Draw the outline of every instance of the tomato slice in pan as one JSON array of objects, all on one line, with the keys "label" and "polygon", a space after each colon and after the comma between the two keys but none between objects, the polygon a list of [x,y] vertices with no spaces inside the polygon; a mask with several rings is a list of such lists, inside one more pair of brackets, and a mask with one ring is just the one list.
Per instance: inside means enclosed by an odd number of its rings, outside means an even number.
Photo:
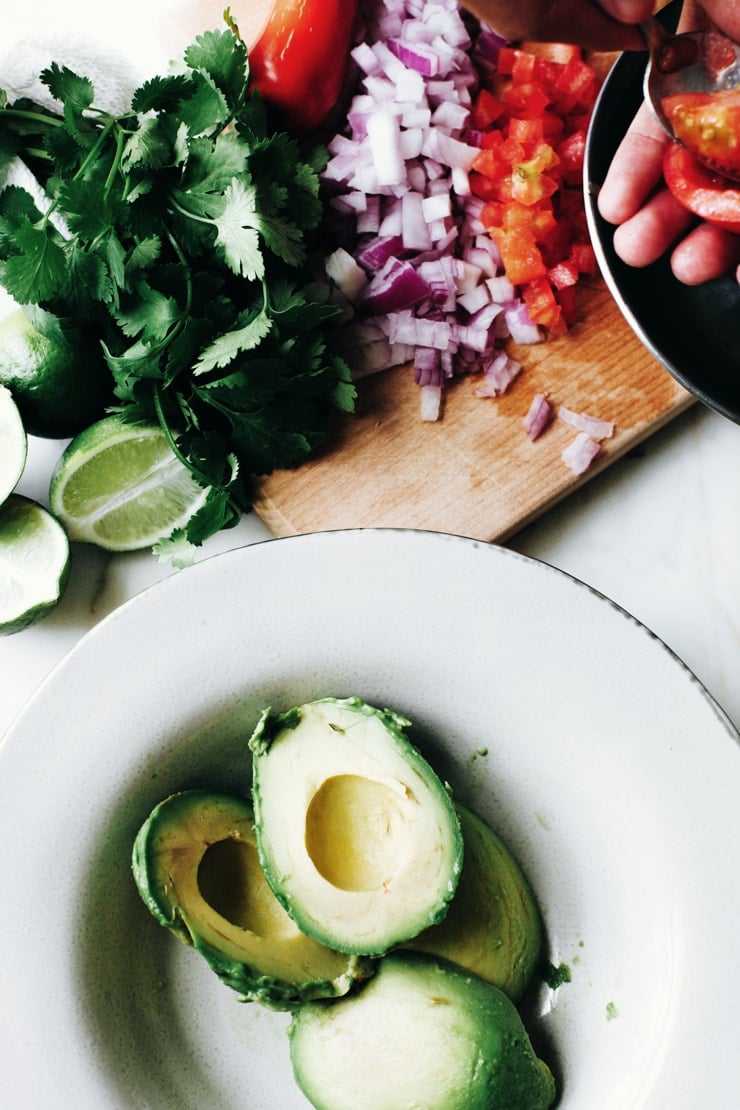
[{"label": "tomato slice in pan", "polygon": [[697,160],[688,150],[676,143],[669,143],[665,151],[663,167],[665,181],[672,194],[683,206],[701,219],[731,232],[740,233],[740,185],[721,175],[714,173]]},{"label": "tomato slice in pan", "polygon": [[674,135],[681,144],[694,154],[732,172],[740,172],[740,89],[734,88],[711,93],[682,93],[663,98],[661,105],[673,128]]}]

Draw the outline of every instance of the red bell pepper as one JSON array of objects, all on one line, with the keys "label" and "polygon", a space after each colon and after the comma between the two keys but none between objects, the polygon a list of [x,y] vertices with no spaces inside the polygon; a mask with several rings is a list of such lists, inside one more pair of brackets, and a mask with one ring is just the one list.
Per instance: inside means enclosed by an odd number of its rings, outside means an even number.
[{"label": "red bell pepper", "polygon": [[307,133],[320,125],[337,102],[342,87],[357,8],[357,0],[276,0],[267,24],[249,52],[249,62],[253,82],[266,100],[280,110],[286,130]]}]

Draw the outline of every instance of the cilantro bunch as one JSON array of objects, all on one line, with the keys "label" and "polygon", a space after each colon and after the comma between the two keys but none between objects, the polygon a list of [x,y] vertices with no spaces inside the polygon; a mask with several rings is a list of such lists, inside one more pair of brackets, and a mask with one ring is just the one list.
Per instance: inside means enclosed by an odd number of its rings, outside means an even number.
[{"label": "cilantro bunch", "polygon": [[249,476],[299,464],[325,439],[330,411],[352,409],[355,397],[348,368],[329,343],[337,310],[309,267],[311,239],[322,215],[318,175],[326,156],[320,149],[307,155],[287,133],[271,131],[260,95],[250,87],[247,51],[227,13],[227,28],[200,35],[185,52],[183,71],[149,79],[135,91],[129,113],[118,117],[97,108],[91,81],[54,62],[40,77],[60,106],[58,114],[23,99],[0,106],[0,163],[19,156],[43,188],[46,206],[24,188],[11,184],[0,193],[0,282],[18,302],[38,307],[36,323],[95,338],[112,379],[116,410],[133,422],[159,422],[176,453],[210,494],[188,526],[186,539],[194,545],[235,522],[250,505]]}]

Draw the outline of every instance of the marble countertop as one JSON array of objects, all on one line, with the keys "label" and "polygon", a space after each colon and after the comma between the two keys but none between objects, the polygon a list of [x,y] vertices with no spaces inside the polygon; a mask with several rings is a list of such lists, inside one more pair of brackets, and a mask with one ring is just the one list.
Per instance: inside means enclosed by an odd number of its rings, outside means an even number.
[{"label": "marble countertop", "polygon": [[[740,729],[740,427],[696,404],[632,453],[618,461],[507,543],[509,547],[559,568],[608,596],[653,631],[691,670]],[[44,621],[16,635],[0,638],[0,736],[57,663],[96,624],[124,601],[171,573],[181,573],[159,564],[149,552],[113,556],[85,545],[74,545],[70,581],[61,603]],[[55,441],[30,440],[28,465],[18,491],[45,503],[49,476],[61,448]],[[234,529],[213,538],[199,553],[201,559],[235,547],[270,540],[269,531],[252,513]]]}]

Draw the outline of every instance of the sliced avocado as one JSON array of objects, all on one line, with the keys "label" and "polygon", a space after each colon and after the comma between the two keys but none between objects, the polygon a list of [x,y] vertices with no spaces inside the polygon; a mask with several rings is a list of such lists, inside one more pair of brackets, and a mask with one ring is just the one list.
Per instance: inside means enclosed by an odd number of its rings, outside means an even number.
[{"label": "sliced avocado", "polygon": [[497,986],[516,1002],[523,995],[539,962],[543,940],[542,920],[533,891],[524,873],[504,842],[479,816],[457,803],[464,844],[464,863],[457,890],[444,919],[407,943],[406,947],[442,957],[459,965]]},{"label": "sliced avocado", "polygon": [[375,977],[349,997],[333,1002],[310,1002],[293,1015],[289,1029],[291,1060],[296,1081],[316,1110],[393,1110],[412,1108],[427,1110],[546,1110],[555,1099],[555,1082],[546,1064],[537,1058],[515,1005],[497,988],[447,962],[417,953],[393,953],[382,959]]},{"label": "sliced avocado", "polygon": [[174,794],[155,807],[135,838],[132,860],[133,874],[141,897],[157,921],[201,953],[216,974],[246,1001],[258,1001],[272,1009],[289,1009],[305,999],[344,995],[355,983],[372,973],[372,962],[332,951],[302,934],[269,889],[258,860],[251,807],[243,798],[208,791],[192,790]]},{"label": "sliced avocado", "polygon": [[442,919],[456,888],[462,864],[463,843],[458,819],[447,789],[403,732],[409,721],[390,710],[379,710],[356,697],[319,699],[276,716],[266,709],[249,743],[253,756],[253,798],[259,854],[268,882],[300,929],[320,942],[341,951],[378,955]]}]

